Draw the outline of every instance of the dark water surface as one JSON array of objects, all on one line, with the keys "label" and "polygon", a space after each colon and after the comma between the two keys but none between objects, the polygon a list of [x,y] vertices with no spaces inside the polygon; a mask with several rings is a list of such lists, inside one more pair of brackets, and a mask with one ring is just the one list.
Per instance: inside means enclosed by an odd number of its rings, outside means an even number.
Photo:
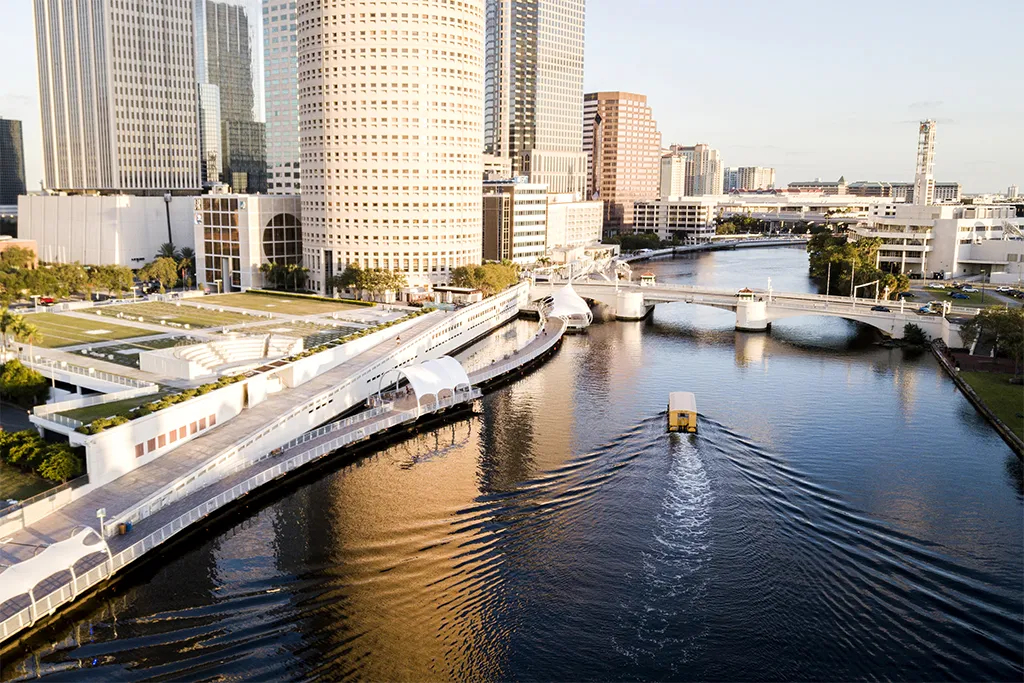
[{"label": "dark water surface", "polygon": [[[167,560],[149,576],[135,578],[34,640],[31,651],[4,658],[4,678],[42,674],[71,680],[364,678],[373,680],[610,679],[1021,679],[1024,674],[1024,510],[1019,462],[928,355],[873,347],[871,331],[840,320],[809,317],[783,321],[768,335],[735,333],[731,312],[677,304],[662,307],[646,322],[594,325],[585,335],[570,337],[546,366],[482,400],[483,413],[431,431],[330,473]],[[638,266],[665,281],[727,286],[809,290],[804,253],[796,248],[711,254]],[[675,389],[696,391],[701,417],[699,436],[667,435],[664,430],[666,395]],[[517,321],[467,355],[467,364],[486,362],[530,335],[534,324]]]}]

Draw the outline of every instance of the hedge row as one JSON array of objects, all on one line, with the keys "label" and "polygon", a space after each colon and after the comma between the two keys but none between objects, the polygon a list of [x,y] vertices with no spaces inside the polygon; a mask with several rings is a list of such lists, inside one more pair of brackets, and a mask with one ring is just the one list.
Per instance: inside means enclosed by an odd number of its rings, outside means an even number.
[{"label": "hedge row", "polygon": [[306,350],[283,359],[287,362],[292,362],[325,351],[343,344],[369,335],[426,314],[434,310],[434,308],[426,308],[411,312],[402,317],[390,322],[381,323],[373,327],[364,329]]},{"label": "hedge row", "polygon": [[107,429],[129,422],[134,419],[145,416],[221,388],[228,386],[244,379],[244,374],[221,377],[216,381],[177,393],[168,395],[164,397],[110,417],[98,418],[87,424],[79,426],[76,431],[89,435],[97,434]]}]

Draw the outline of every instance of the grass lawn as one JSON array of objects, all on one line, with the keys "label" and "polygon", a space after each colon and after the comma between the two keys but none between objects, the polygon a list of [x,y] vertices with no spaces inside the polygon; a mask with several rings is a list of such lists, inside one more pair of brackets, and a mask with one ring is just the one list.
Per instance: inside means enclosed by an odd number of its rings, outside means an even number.
[{"label": "grass lawn", "polygon": [[220,305],[272,313],[282,313],[290,315],[304,315],[325,314],[342,311],[363,308],[350,304],[307,299],[300,297],[291,298],[286,295],[271,295],[243,293],[207,296],[202,298],[202,303],[210,305]]},{"label": "grass lawn", "polygon": [[81,351],[74,352],[89,358],[96,358],[128,367],[139,369],[139,351],[155,350],[198,343],[202,340],[186,336],[171,337],[121,344],[115,344],[93,349],[88,354]]},{"label": "grass lawn", "polygon": [[170,390],[162,390],[154,394],[122,400],[104,404],[83,407],[60,413],[65,416],[82,422],[86,424],[98,418],[105,417],[111,417],[125,411],[159,399],[173,391]]},{"label": "grass lawn", "polygon": [[19,469],[6,464],[0,463],[0,507],[4,507],[7,499],[23,500],[58,485],[35,474],[23,472]]},{"label": "grass lawn", "polygon": [[[960,290],[948,289],[944,290],[926,289],[914,291],[919,297],[913,301],[921,301],[922,304],[930,298],[936,301],[949,301],[953,306],[974,307],[978,308],[995,306],[1002,307],[1006,303],[986,292],[984,302],[982,302],[982,296],[981,292],[973,293],[964,293],[969,299],[955,299],[950,296],[951,293]],[[920,297],[923,292],[928,297]]]},{"label": "grass lawn", "polygon": [[106,324],[99,320],[93,321],[55,313],[40,313],[25,316],[26,321],[36,325],[44,337],[34,345],[52,348],[100,341],[130,338],[154,334],[148,330],[114,323]]},{"label": "grass lawn", "polygon": [[239,313],[226,311],[222,312],[202,309],[183,303],[179,306],[174,303],[158,302],[143,303],[109,306],[94,310],[94,313],[101,313],[103,317],[114,316],[119,313],[129,316],[142,317],[145,323],[160,325],[162,320],[198,328],[215,327],[248,322],[252,322],[255,318]]},{"label": "grass lawn", "polygon": [[288,321],[283,320],[256,327],[246,328],[246,334],[257,334],[278,333],[286,336],[303,337],[305,349],[311,348],[345,336],[358,330],[357,328],[342,326],[334,326],[304,321]]},{"label": "grass lawn", "polygon": [[973,372],[961,372],[960,376],[969,384],[991,410],[1013,431],[1020,437],[1024,439],[1024,403],[1024,385],[1012,385],[1007,382],[1012,375],[999,373]]}]

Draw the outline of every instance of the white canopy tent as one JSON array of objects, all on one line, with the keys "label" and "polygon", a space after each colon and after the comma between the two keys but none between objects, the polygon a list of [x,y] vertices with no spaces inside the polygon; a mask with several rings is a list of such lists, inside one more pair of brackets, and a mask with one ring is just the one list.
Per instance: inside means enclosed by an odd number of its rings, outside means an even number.
[{"label": "white canopy tent", "polygon": [[570,282],[560,289],[555,290],[551,297],[551,304],[547,316],[564,319],[571,329],[583,329],[593,322],[593,315],[587,302],[576,293]]},{"label": "white canopy tent", "polygon": [[468,391],[472,386],[465,370],[459,361],[449,356],[444,356],[437,359],[429,360],[419,364],[392,370],[381,377],[381,387],[383,387],[385,378],[393,371],[406,378],[414,393],[418,403],[422,403],[425,398],[432,398],[435,403],[442,398],[442,392],[448,392],[451,396],[458,391]]},{"label": "white canopy tent", "polygon": [[85,557],[100,552],[110,554],[106,543],[93,528],[85,527],[73,533],[67,540],[51,544],[34,557],[10,566],[0,573],[0,604],[27,593],[34,603],[35,597],[31,592],[41,581],[61,571],[73,570],[74,564]]}]

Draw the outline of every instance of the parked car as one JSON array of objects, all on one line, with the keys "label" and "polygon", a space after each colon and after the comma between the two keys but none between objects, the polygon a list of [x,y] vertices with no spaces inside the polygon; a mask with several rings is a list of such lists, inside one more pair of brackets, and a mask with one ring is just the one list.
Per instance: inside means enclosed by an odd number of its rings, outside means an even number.
[{"label": "parked car", "polygon": [[908,278],[911,279],[922,279],[922,275],[920,273],[912,272],[908,274]]},{"label": "parked car", "polygon": [[879,305],[875,305],[877,306],[872,306],[870,310],[872,311],[881,312],[891,312],[891,309],[885,306]]},{"label": "parked car", "polygon": [[896,296],[900,299],[912,299],[917,297],[913,292],[907,291],[905,292],[901,292]]},{"label": "parked car", "polygon": [[950,297],[954,299],[968,300],[971,298],[968,295],[960,292],[954,292],[950,294]]},{"label": "parked car", "polygon": [[941,283],[931,283],[925,286],[928,288],[933,289],[942,289],[942,290],[946,289],[946,285]]},{"label": "parked car", "polygon": [[975,293],[979,292],[979,290],[969,285],[967,285],[963,287],[961,291],[965,293]]},{"label": "parked car", "polygon": [[1009,293],[1013,291],[1011,287],[1005,286],[1001,286],[997,288],[996,287],[996,291],[1002,293]]},{"label": "parked car", "polygon": [[51,297],[40,297],[39,303],[44,306],[52,306],[57,302]]}]

